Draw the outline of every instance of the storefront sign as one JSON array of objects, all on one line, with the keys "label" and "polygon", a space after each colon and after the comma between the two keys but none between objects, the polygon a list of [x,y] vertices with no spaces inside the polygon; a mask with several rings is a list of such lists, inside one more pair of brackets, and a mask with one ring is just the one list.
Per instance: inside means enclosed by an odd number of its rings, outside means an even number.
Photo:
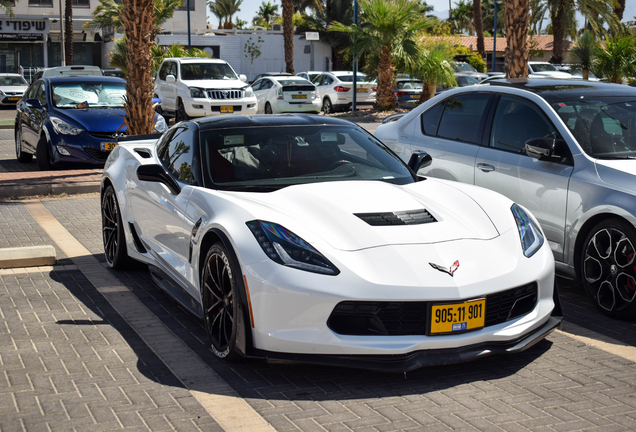
[{"label": "storefront sign", "polygon": [[43,34],[31,33],[0,33],[0,42],[17,41],[44,41]]},{"label": "storefront sign", "polygon": [[4,20],[0,20],[0,32],[19,33],[48,33],[49,21],[47,20],[6,20],[2,19]]}]

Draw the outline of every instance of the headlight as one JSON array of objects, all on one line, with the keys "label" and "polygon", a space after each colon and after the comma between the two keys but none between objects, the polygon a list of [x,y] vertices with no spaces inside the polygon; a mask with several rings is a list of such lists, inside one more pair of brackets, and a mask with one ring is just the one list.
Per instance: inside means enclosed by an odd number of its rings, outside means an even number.
[{"label": "headlight", "polygon": [[158,114],[157,115],[155,123],[154,130],[154,131],[158,133],[163,133],[167,128],[167,124],[164,117],[162,115]]},{"label": "headlight", "polygon": [[254,97],[254,93],[252,87],[250,86],[244,87],[245,97]]},{"label": "headlight", "polygon": [[4,95],[4,92],[0,90],[0,95]]},{"label": "headlight", "polygon": [[517,225],[523,251],[525,256],[529,258],[533,255],[540,249],[544,242],[544,237],[540,229],[528,214],[521,207],[514,203],[511,208],[511,209]]},{"label": "headlight", "polygon": [[58,134],[65,135],[78,135],[84,132],[84,129],[74,126],[56,117],[51,116],[50,119],[54,129]]},{"label": "headlight", "polygon": [[191,97],[196,98],[206,98],[206,94],[205,94],[204,90],[203,90],[199,88],[191,87],[189,88],[191,95]]},{"label": "headlight", "polygon": [[268,257],[279,264],[311,272],[329,275],[336,275],[340,272],[335,266],[313,247],[292,232],[277,224],[263,221],[256,220],[245,223],[252,232],[261,247]]}]

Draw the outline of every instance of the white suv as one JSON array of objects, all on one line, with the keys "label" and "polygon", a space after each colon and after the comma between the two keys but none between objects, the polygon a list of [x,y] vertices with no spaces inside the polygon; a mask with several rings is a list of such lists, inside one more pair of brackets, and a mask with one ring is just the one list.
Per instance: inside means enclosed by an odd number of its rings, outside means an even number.
[{"label": "white suv", "polygon": [[199,117],[229,113],[248,114],[255,114],[257,110],[257,100],[251,87],[245,83],[246,77],[242,73],[239,77],[229,64],[223,60],[200,58],[168,58],[163,61],[155,80],[154,89],[155,97],[161,98],[160,112],[168,117],[174,116],[177,122],[189,119],[191,117]]}]

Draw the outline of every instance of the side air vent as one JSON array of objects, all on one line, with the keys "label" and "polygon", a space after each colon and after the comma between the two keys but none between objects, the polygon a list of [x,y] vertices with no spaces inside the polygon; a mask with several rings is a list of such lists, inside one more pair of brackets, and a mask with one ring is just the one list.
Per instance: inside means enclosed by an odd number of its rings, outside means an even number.
[{"label": "side air vent", "polygon": [[133,150],[143,158],[151,158],[151,154],[149,150],[144,148],[136,148]]},{"label": "side air vent", "polygon": [[143,253],[147,253],[147,251],[138,235],[133,223],[129,223],[129,227],[133,237],[133,241],[136,248],[138,252]]},{"label": "side air vent", "polygon": [[425,209],[421,209],[419,210],[379,213],[359,213],[355,215],[367,223],[372,226],[408,225],[413,225],[437,222],[435,218]]}]

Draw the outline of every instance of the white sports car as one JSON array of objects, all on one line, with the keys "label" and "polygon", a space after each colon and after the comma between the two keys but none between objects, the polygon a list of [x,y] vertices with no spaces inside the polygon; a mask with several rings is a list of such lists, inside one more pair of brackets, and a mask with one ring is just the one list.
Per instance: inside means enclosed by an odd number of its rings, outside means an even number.
[{"label": "white sports car", "polygon": [[546,337],[561,321],[552,253],[536,220],[524,209],[498,193],[469,185],[416,176],[417,169],[431,161],[425,153],[414,154],[408,166],[378,140],[358,126],[339,119],[299,115],[272,116],[219,116],[178,123],[158,139],[122,140],[109,157],[104,170],[101,195],[104,246],[107,263],[114,268],[125,267],[132,259],[147,263],[157,284],[205,322],[214,355],[228,360],[244,356],[403,371],[427,365],[460,362],[492,354],[520,352]]}]

